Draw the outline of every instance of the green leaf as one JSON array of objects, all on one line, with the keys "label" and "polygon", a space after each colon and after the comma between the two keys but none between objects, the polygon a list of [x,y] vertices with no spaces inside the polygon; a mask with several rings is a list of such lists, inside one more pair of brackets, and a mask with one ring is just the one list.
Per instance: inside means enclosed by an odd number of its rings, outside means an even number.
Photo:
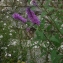
[{"label": "green leaf", "polygon": [[47,27],[47,31],[51,31],[52,29],[52,25],[48,25]]},{"label": "green leaf", "polygon": [[52,63],[60,63],[61,55],[58,55],[56,50],[54,48],[51,52],[51,59]]},{"label": "green leaf", "polygon": [[44,7],[48,8],[49,6],[49,2],[50,4],[51,0],[46,0],[45,5],[44,3]]},{"label": "green leaf", "polygon": [[44,32],[41,32],[37,30],[36,33],[37,37],[35,38],[38,40],[45,40],[47,38],[44,36]]},{"label": "green leaf", "polygon": [[46,16],[47,12],[45,11],[44,10],[41,14],[41,18],[42,17]]},{"label": "green leaf", "polygon": [[63,34],[63,29],[60,29],[61,34]]},{"label": "green leaf", "polygon": [[54,35],[50,38],[50,42],[51,40],[56,47],[59,47],[61,43],[59,39],[57,39]]},{"label": "green leaf", "polygon": [[31,0],[28,0],[28,2],[29,4]]},{"label": "green leaf", "polygon": [[54,63],[56,56],[56,50],[52,50],[51,53],[51,59],[52,63]]}]

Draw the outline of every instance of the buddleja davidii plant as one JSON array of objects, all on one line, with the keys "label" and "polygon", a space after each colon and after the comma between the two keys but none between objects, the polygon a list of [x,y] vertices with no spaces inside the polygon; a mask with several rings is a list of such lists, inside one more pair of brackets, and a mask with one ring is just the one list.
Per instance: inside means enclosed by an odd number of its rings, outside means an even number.
[{"label": "buddleja davidii plant", "polygon": [[[23,26],[19,28],[17,27],[18,34],[19,36],[18,39],[20,40],[21,51],[23,52],[21,54],[22,55],[22,61],[24,61],[25,62],[26,60],[27,51],[25,52],[25,49],[22,48],[27,48],[27,46],[26,45],[24,46],[25,43],[26,41],[29,40],[34,37],[34,34],[36,30],[36,28],[34,27],[36,25],[38,26],[40,25],[40,21],[38,18],[35,14],[33,10],[31,10],[31,7],[28,7],[26,8],[26,14],[27,14],[28,18],[25,18],[21,16],[20,14],[17,13],[15,13],[12,15],[13,18],[17,20],[21,21],[21,25]],[[32,3],[34,6],[35,4],[33,4],[33,3],[36,3],[32,0],[33,2]],[[28,27],[28,22],[31,22]],[[19,33],[21,31],[21,33]],[[24,38],[23,36],[25,36]],[[16,23],[17,24],[17,23]],[[26,46],[26,47],[25,47]],[[26,54],[25,53],[26,53]]]}]

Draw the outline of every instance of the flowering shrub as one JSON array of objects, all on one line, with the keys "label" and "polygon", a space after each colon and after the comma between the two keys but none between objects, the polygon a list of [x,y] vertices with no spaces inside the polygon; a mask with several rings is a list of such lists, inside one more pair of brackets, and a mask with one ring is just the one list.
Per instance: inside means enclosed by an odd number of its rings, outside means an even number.
[{"label": "flowering shrub", "polygon": [[[6,7],[4,6],[6,8],[0,7],[1,11],[0,18],[0,48],[1,46],[0,51],[0,55],[1,53],[0,58],[1,58],[0,61],[2,63],[63,63],[63,5],[61,0],[51,1],[53,0],[45,0],[47,1],[43,0],[24,0],[22,1],[27,1],[27,6],[22,6],[25,4],[21,4],[24,2],[20,2],[16,0],[15,2],[11,0],[8,1],[12,1],[10,2],[14,4],[13,5],[7,4],[6,5],[13,6],[13,7],[9,9],[7,6]],[[23,10],[24,8],[21,7],[27,7],[25,8],[27,9]],[[20,5],[20,6],[18,5],[19,3]],[[5,1],[4,3],[6,3]]]}]

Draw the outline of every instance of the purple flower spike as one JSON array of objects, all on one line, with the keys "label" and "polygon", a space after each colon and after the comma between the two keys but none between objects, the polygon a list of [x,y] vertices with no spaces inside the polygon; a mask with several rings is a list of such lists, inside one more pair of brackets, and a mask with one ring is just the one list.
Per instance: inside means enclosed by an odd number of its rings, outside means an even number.
[{"label": "purple flower spike", "polygon": [[33,11],[29,8],[31,7],[28,7],[26,11],[29,19],[30,19],[33,24],[35,24],[40,25],[40,21]]},{"label": "purple flower spike", "polygon": [[27,19],[23,18],[20,14],[16,13],[15,12],[12,16],[13,18],[21,21],[24,23],[28,22],[27,21]]}]

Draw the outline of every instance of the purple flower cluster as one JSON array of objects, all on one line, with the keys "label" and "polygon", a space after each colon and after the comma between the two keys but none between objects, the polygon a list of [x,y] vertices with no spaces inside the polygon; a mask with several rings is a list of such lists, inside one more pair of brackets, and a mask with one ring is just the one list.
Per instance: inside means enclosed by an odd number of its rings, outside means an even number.
[{"label": "purple flower cluster", "polygon": [[24,23],[28,22],[27,21],[27,19],[23,18],[20,14],[16,13],[15,12],[12,16],[13,18],[21,21]]},{"label": "purple flower cluster", "polygon": [[[40,25],[40,21],[33,11],[29,8],[31,7],[27,7],[26,12],[28,16],[28,17],[33,24],[35,24]],[[27,19],[23,18],[20,14],[16,13],[15,12],[12,16],[14,19],[22,21],[24,23],[28,22],[27,21]]]},{"label": "purple flower cluster", "polygon": [[[31,7],[27,7],[26,10],[27,15],[29,19],[33,24],[33,25],[37,24],[35,25],[40,25],[40,21],[33,11],[32,12]],[[14,13],[12,16],[14,19],[19,20],[24,23],[28,22],[27,21],[27,19],[23,17],[19,14],[18,13]],[[35,34],[33,33],[37,30],[32,26],[26,28],[26,31],[28,34],[29,37],[29,34]],[[31,0],[31,3],[35,6],[37,6],[37,4],[35,0]]]},{"label": "purple flower cluster", "polygon": [[40,21],[33,11],[29,8],[31,7],[28,7],[26,10],[26,12],[28,16],[28,17],[31,21],[34,25],[35,24],[40,25]]}]

